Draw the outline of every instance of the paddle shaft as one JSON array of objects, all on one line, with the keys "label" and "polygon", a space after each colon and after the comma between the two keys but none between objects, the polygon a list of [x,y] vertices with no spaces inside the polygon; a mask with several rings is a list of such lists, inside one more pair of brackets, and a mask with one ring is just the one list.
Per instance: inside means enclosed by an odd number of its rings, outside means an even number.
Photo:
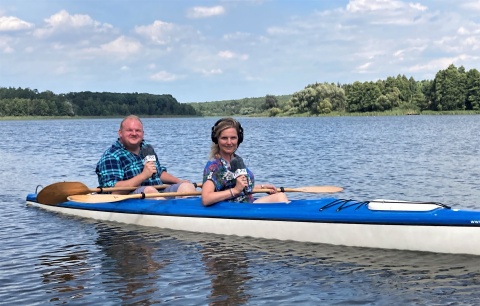
[{"label": "paddle shaft", "polygon": [[[164,192],[162,193],[132,194],[128,195],[105,194],[87,195],[73,195],[68,197],[68,200],[76,202],[91,203],[101,203],[116,202],[131,199],[160,198],[158,197],[175,197],[196,196],[201,195],[201,192]],[[295,192],[318,193],[330,193],[339,192],[343,190],[342,188],[334,186],[309,186],[311,187],[290,188],[286,188],[282,187],[277,189],[278,192]],[[271,189],[263,188],[265,189],[256,189],[251,192],[253,193],[267,193],[271,192]]]},{"label": "paddle shaft", "polygon": [[[104,192],[121,191],[133,191],[140,187],[137,187],[109,187],[103,188],[97,187],[99,188],[89,189],[90,194],[91,193],[100,193]],[[150,186],[160,190],[165,189],[170,186],[172,185],[170,184],[165,184],[161,185],[156,185]],[[197,187],[201,188],[203,184],[201,183],[194,183],[195,187]]]},{"label": "paddle shaft", "polygon": [[[101,193],[105,192],[122,191],[133,191],[137,189],[139,187],[107,187],[103,188],[99,187],[97,188],[89,189],[89,192],[92,193]],[[165,184],[163,185],[157,185],[151,186],[157,189],[164,189],[171,185]]]}]

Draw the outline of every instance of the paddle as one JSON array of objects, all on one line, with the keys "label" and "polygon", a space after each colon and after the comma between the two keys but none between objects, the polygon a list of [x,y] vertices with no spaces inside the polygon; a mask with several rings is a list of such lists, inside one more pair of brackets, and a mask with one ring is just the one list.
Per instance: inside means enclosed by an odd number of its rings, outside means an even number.
[{"label": "paddle", "polygon": [[[105,203],[123,201],[123,200],[139,198],[173,197],[186,196],[190,196],[201,195],[201,192],[191,192],[187,193],[183,192],[171,192],[167,193],[149,193],[144,195],[140,194],[124,195],[103,194],[89,195],[73,195],[68,197],[68,200],[76,202],[91,203]],[[294,192],[317,193],[332,193],[341,192],[344,188],[333,186],[308,186],[310,187],[288,188],[277,188],[277,192]],[[268,193],[271,189],[256,189],[251,193]]]},{"label": "paddle", "polygon": [[[82,183],[80,182],[59,182],[47,186],[40,191],[37,196],[37,201],[42,204],[55,205],[67,201],[68,196],[84,194],[96,192],[98,193],[101,192],[124,191],[133,191],[138,187],[119,187],[101,188],[97,188],[91,189]],[[170,185],[158,185],[152,186],[158,189],[164,189]],[[202,184],[196,184],[197,187],[201,187]]]}]

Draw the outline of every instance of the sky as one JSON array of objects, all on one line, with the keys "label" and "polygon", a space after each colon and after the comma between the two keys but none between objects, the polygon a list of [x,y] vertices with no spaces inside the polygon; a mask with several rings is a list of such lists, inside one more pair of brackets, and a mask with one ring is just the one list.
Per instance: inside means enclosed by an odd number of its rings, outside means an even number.
[{"label": "sky", "polygon": [[441,0],[430,1],[368,0],[123,0],[0,0],[0,87],[28,88],[43,91],[50,90],[57,94],[84,91],[100,92],[170,94],[180,102],[200,102],[239,99],[269,95],[289,95],[301,90],[310,84],[323,82],[346,84],[384,79],[390,76],[404,75],[415,80],[432,80],[437,72],[451,65],[480,70],[480,0],[461,1]]}]

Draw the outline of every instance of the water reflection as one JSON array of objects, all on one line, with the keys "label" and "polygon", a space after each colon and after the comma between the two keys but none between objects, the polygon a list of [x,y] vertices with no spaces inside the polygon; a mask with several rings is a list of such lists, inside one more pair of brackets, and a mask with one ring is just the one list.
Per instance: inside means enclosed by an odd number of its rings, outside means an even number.
[{"label": "water reflection", "polygon": [[211,301],[209,305],[239,305],[244,304],[249,300],[250,296],[246,291],[245,283],[251,278],[248,272],[248,259],[245,253],[236,247],[233,247],[221,242],[209,242],[203,244],[203,248],[201,249],[202,259],[205,265],[206,270],[211,276],[211,293],[209,297]]},{"label": "water reflection", "polygon": [[[101,261],[101,273],[104,277],[103,285],[111,292],[117,293],[122,302],[127,304],[136,303],[143,305],[151,305],[162,302],[176,303],[180,305],[193,301],[197,302],[202,301],[209,305],[237,305],[246,304],[251,296],[247,292],[246,282],[251,279],[248,269],[248,257],[241,247],[222,242],[222,238],[205,241],[196,241],[186,242],[164,234],[162,230],[149,228],[140,228],[120,225],[116,226],[106,223],[97,224],[98,236],[96,243],[104,255]],[[182,292],[190,288],[190,297],[178,296],[173,300],[171,295],[178,290]],[[197,256],[192,256],[191,252],[186,258],[185,253],[193,249],[198,252]],[[170,275],[175,272],[175,278]]]},{"label": "water reflection", "polygon": [[166,266],[169,262],[157,257],[157,250],[159,246],[157,242],[148,241],[146,237],[134,231],[125,231],[120,228],[110,227],[104,224],[98,224],[98,236],[96,243],[101,249],[105,255],[101,263],[102,267],[102,273],[107,276],[104,284],[113,291],[117,293],[122,302],[127,304],[136,303],[143,305],[152,305],[160,302],[154,299],[158,290],[157,282],[160,278],[160,270]]},{"label": "water reflection", "polygon": [[457,304],[469,295],[467,305],[479,304],[480,298],[477,293],[480,288],[480,260],[479,256],[455,255],[348,247],[192,233],[107,223],[92,223],[95,231],[88,232],[88,236],[96,236],[91,245],[70,245],[54,248],[49,252],[41,255],[39,272],[51,303],[67,303],[101,304],[107,299],[110,305],[155,305],[165,303],[170,305],[267,305],[278,303],[286,305],[301,304],[344,304],[375,305],[398,304],[436,305]]},{"label": "water reflection", "polygon": [[60,301],[67,302],[72,299],[82,298],[85,294],[85,283],[82,277],[91,269],[88,264],[88,251],[82,248],[78,245],[70,245],[40,256],[40,264],[42,270],[43,284],[47,285],[47,293],[52,295],[49,301]]},{"label": "water reflection", "polygon": [[349,247],[240,237],[222,237],[222,236],[169,231],[169,235],[185,241],[200,242],[205,248],[201,251],[206,268],[213,277],[211,298],[220,305],[257,304],[267,305],[278,302],[282,304],[292,305],[298,303],[325,305],[389,305],[413,304],[420,305],[453,305],[463,300],[465,305],[479,304],[480,298],[475,294],[466,300],[462,298],[480,289],[480,260],[479,256],[442,254],[419,252]]}]

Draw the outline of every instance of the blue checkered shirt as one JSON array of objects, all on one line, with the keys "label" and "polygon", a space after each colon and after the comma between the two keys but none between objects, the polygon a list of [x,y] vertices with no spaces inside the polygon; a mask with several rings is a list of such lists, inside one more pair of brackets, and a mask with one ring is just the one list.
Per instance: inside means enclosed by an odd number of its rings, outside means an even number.
[{"label": "blue checkered shirt", "polygon": [[[139,174],[143,171],[144,165],[143,160],[144,156],[140,156],[130,152],[125,148],[121,142],[118,140],[108,149],[104,153],[98,162],[96,168],[96,172],[98,177],[99,187],[114,187],[117,182],[130,179]],[[161,166],[157,155],[155,153],[156,159],[157,174],[154,179],[150,178],[142,182],[141,186],[159,185],[163,183],[160,178],[161,173],[167,170],[166,168]],[[145,141],[142,141],[141,146],[142,147],[146,145]]]}]

